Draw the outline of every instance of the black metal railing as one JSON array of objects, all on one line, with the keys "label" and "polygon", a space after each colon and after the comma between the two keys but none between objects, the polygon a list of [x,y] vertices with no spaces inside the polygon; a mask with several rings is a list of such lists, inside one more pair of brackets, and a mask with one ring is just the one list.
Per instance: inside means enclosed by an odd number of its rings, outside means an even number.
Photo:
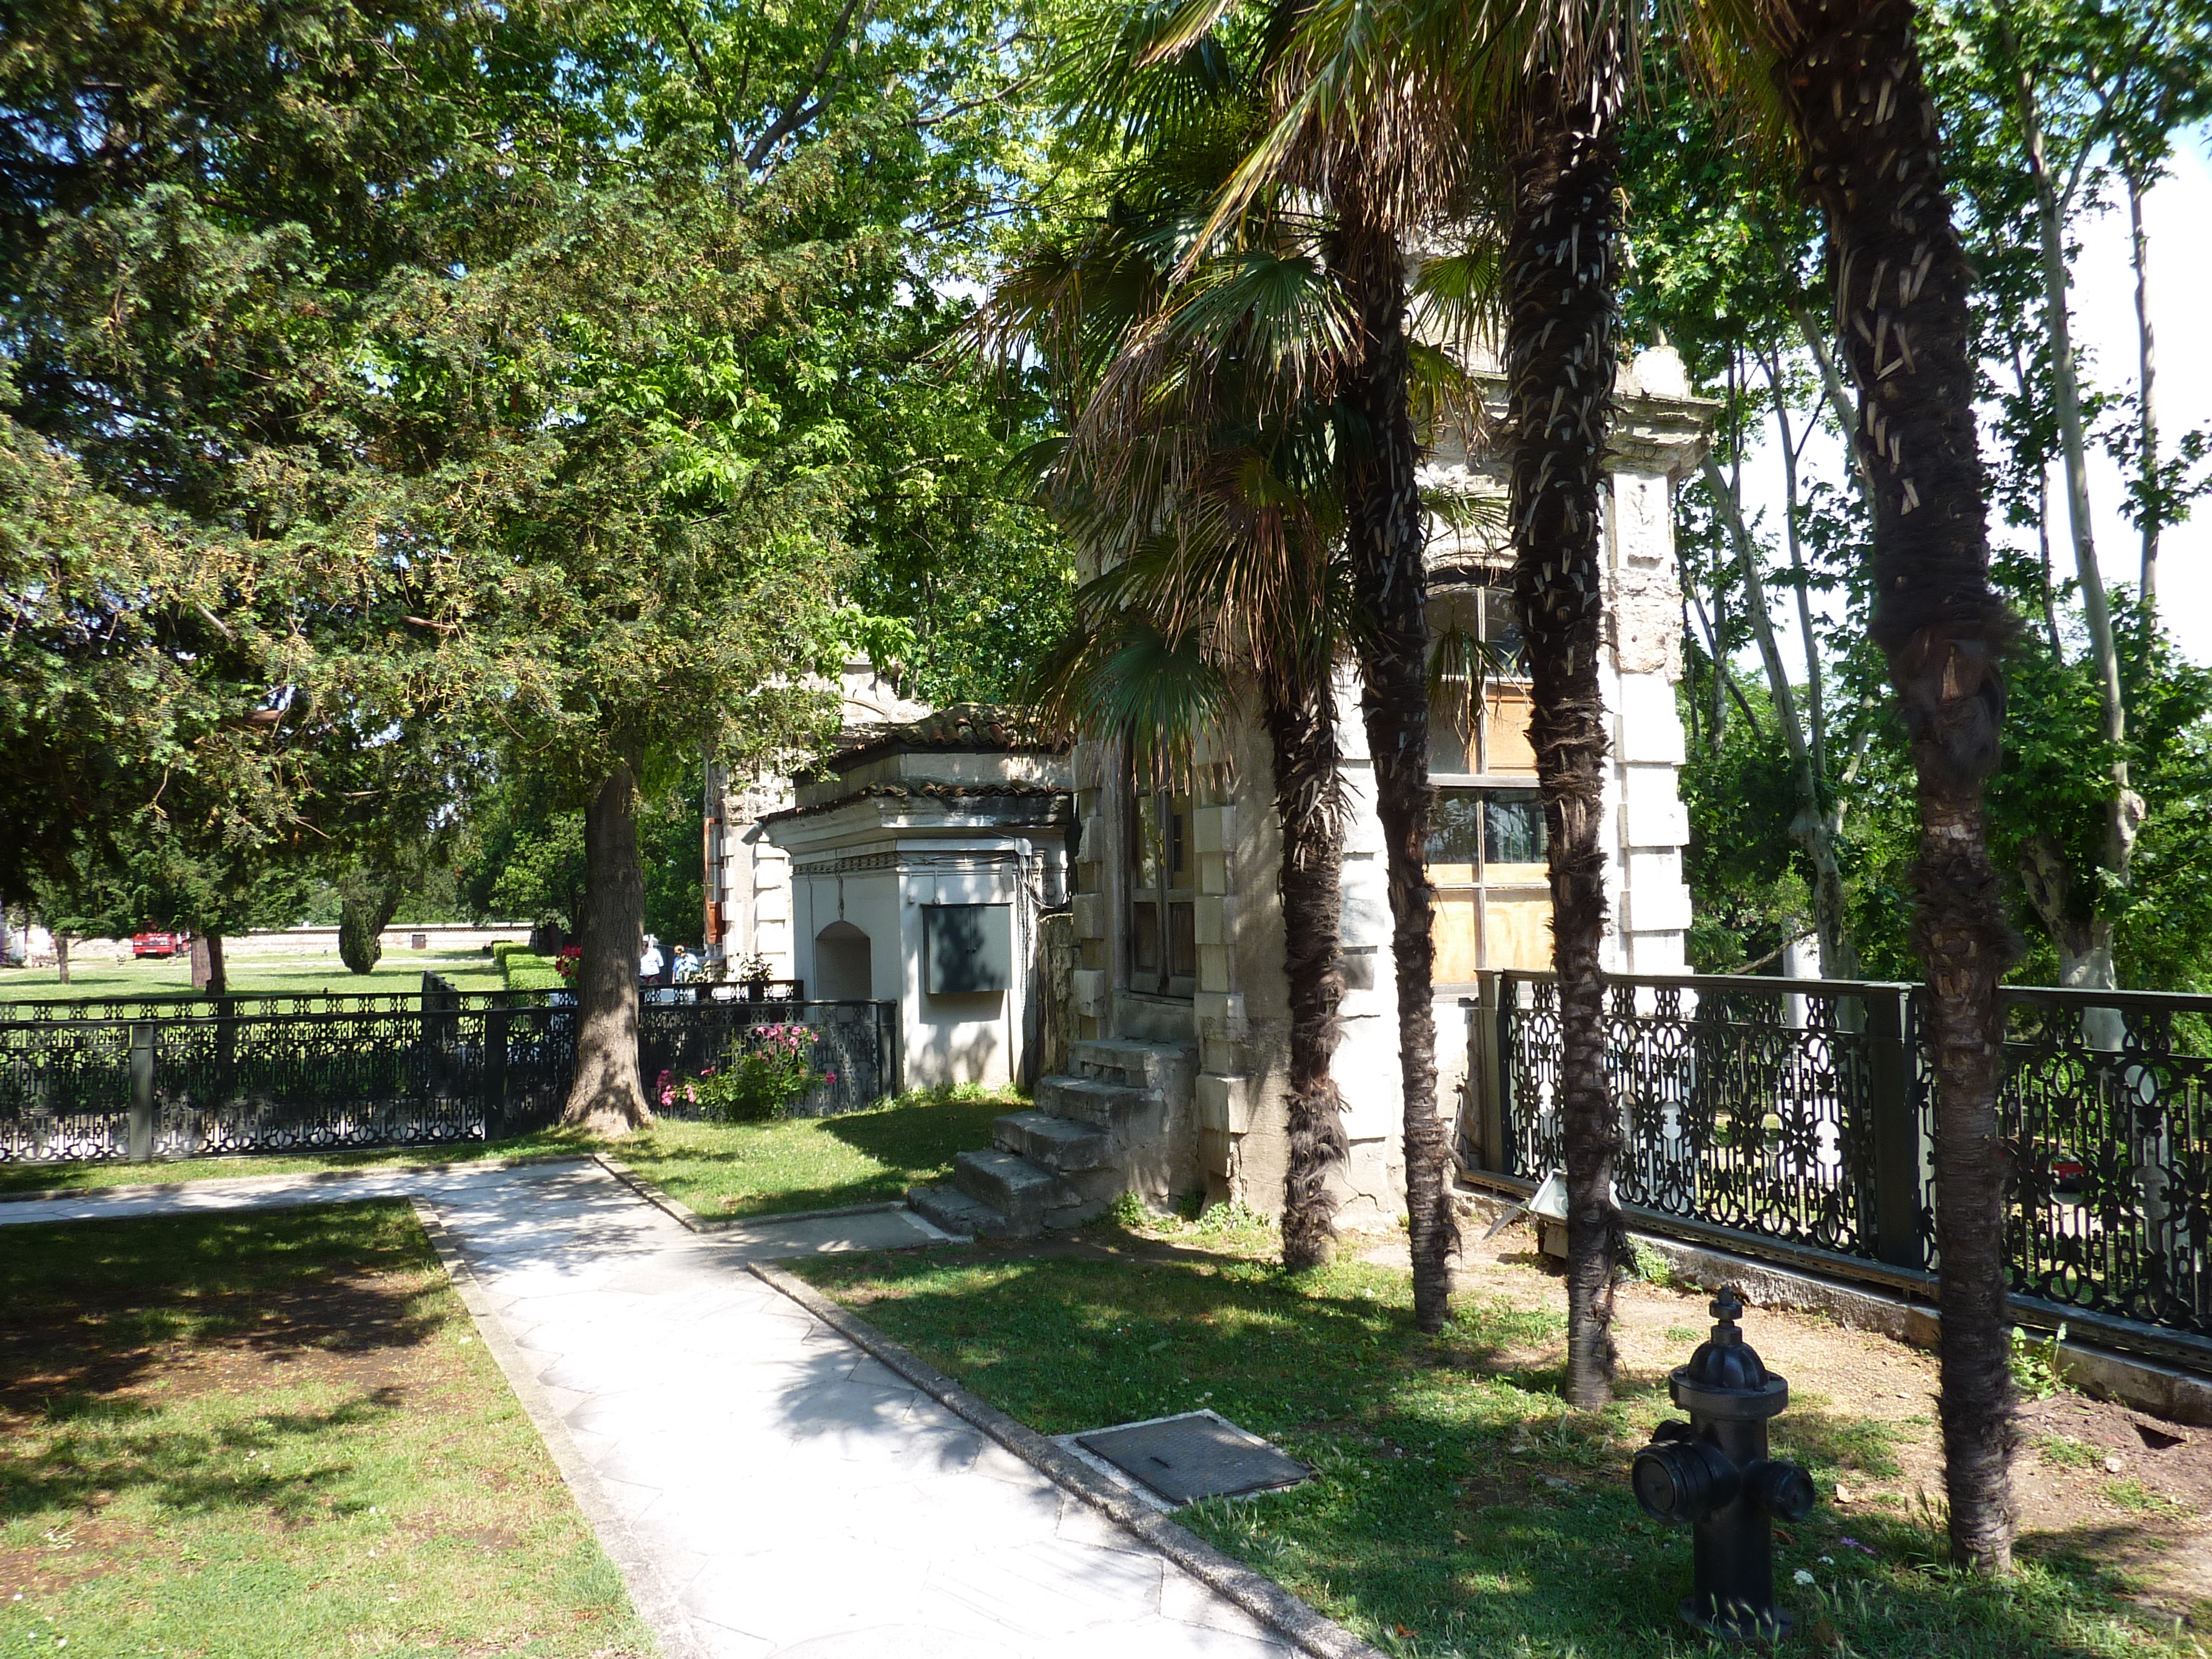
[{"label": "black metal railing", "polygon": [[[1919,1037],[1920,988],[1901,984],[1702,976],[1622,976],[1608,981],[1607,1078],[1626,1137],[1615,1175],[1623,1203],[1650,1214],[1918,1274],[1935,1270],[1934,1116],[1931,1072]],[[2008,988],[2001,1120],[2013,1162],[2008,1237],[2015,1292],[2042,1304],[2212,1338],[2212,996]],[[1488,975],[1477,1000],[1462,1153],[1471,1166],[1533,1181],[1564,1164],[1559,1110],[1559,1009],[1549,974]]]},{"label": "black metal railing", "polygon": [[[346,1000],[357,1005],[234,1012],[234,998],[147,1018],[21,1018],[0,1004],[0,1163],[157,1158],[494,1140],[551,1126],[558,1118],[574,1072],[574,1007],[566,994],[458,993],[441,984],[406,998]],[[798,1105],[801,1114],[821,1115],[860,1109],[899,1087],[896,1004],[648,998],[640,1007],[640,1060],[648,1085],[661,1069],[709,1065],[752,1028],[769,1023],[800,1023],[815,1029],[817,1067],[835,1076]]]}]

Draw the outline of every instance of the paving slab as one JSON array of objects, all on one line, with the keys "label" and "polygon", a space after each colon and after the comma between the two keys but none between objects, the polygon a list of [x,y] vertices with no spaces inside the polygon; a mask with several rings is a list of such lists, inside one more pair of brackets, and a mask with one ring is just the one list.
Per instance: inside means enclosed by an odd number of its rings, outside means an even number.
[{"label": "paving slab", "polygon": [[1287,1641],[747,1271],[748,1265],[834,1251],[907,1248],[949,1237],[908,1211],[765,1219],[703,1235],[692,1233],[592,1162],[214,1182],[170,1192],[0,1205],[0,1224],[407,1197],[428,1211],[442,1248],[458,1257],[464,1295],[670,1659],[1255,1659],[1292,1653]]}]

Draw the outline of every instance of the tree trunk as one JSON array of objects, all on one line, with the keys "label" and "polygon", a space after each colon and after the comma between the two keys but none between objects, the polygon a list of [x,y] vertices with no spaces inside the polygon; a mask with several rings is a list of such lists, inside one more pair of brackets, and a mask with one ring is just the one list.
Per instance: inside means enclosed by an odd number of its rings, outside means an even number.
[{"label": "tree trunk", "polygon": [[[1764,580],[1733,483],[1707,455],[1703,461],[1704,477],[1718,502],[1746,588],[1747,606],[1786,750],[1790,753],[1796,809],[1789,830],[1803,849],[1813,873],[1812,893],[1823,976],[1832,979],[1856,979],[1859,966],[1849,931],[1849,908],[1836,847],[1838,819],[1822,800],[1817,776],[1818,761],[1798,713],[1766,607]],[[1807,649],[1814,648],[1810,629],[1807,629]]]},{"label": "tree trunk", "polygon": [[1409,410],[1406,264],[1395,232],[1374,215],[1355,169],[1346,167],[1331,180],[1336,226],[1331,263],[1358,321],[1359,356],[1347,374],[1340,398],[1348,413],[1341,438],[1348,554],[1361,627],[1363,704],[1384,842],[1398,1010],[1409,1231],[1416,1322],[1425,1332],[1440,1329],[1448,1314],[1450,1256],[1459,1243],[1447,1177],[1448,1134],[1437,1109],[1432,991],[1432,898],[1425,867],[1430,811],[1425,528],[1416,477],[1419,450]]},{"label": "tree trunk", "polygon": [[56,956],[58,984],[64,986],[70,984],[70,941],[67,935],[56,932],[53,936]]},{"label": "tree trunk", "polygon": [[1266,716],[1273,749],[1275,801],[1282,839],[1279,884],[1283,905],[1290,1013],[1288,1081],[1289,1158],[1282,1223],[1284,1266],[1293,1270],[1324,1264],[1334,1255],[1336,1200],[1328,1182],[1349,1153],[1331,1063],[1340,1034],[1338,1015],[1344,987],[1341,951],[1341,867],[1344,838],[1334,699],[1326,673],[1310,696],[1269,696]]},{"label": "tree trunk", "polygon": [[227,973],[222,935],[210,932],[198,935],[191,948],[191,968],[193,990],[210,998],[219,998],[227,994]]},{"label": "tree trunk", "polygon": [[[2106,893],[2127,888],[2134,845],[2145,811],[2142,798],[2131,789],[2125,749],[2126,728],[2124,696],[2109,605],[2094,544],[2087,475],[2086,434],[2071,339],[2063,217],[2064,203],[2047,167],[2034,82],[2024,70],[2019,78],[2019,106],[2037,198],[2047,345],[2051,355],[2072,544],[2110,755],[2105,836],[2099,860],[2106,878],[2100,886]],[[2109,976],[2095,988],[2115,988]]]},{"label": "tree trunk", "polygon": [[2137,465],[2141,504],[2141,556],[2139,595],[2146,630],[2155,628],[2159,551],[2164,516],[2158,469],[2158,430],[2155,395],[2155,343],[2148,291],[2147,232],[2143,214],[2144,183],[2139,168],[2130,166],[2124,170],[2130,225],[2130,256],[2138,343]]},{"label": "tree trunk", "polygon": [[641,1082],[638,1042],[639,975],[644,896],[636,839],[637,780],[635,763],[620,759],[586,805],[586,888],[581,906],[580,960],[570,983],[576,998],[576,1064],[562,1121],[602,1137],[617,1138],[654,1121]]},{"label": "tree trunk", "polygon": [[1594,70],[1584,78],[1540,70],[1524,97],[1512,167],[1513,210],[1506,251],[1508,426],[1511,471],[1510,513],[1534,705],[1530,729],[1546,817],[1561,1036],[1559,1094],[1566,1164],[1569,1315],[1566,1400],[1576,1407],[1596,1410],[1610,1401],[1616,1356],[1610,1329],[1620,1214],[1610,1188],[1622,1130],[1607,1088],[1601,951],[1607,917],[1601,836],[1607,731],[1599,676],[1606,611],[1601,543],[1606,453],[1617,356],[1616,286],[1620,261],[1616,179],[1622,70],[1618,35],[1593,46]]},{"label": "tree trunk", "polygon": [[1942,1421],[1952,1550],[1959,1562],[1996,1573],[2010,1567],[2013,1520],[2008,1472],[2017,1439],[2009,1365],[2004,1195],[2008,1159],[1996,1109],[2002,1038],[1998,983],[2015,950],[1987,848],[1982,793],[1999,759],[2004,691],[1998,663],[2016,625],[1987,580],[1986,488],[1975,434],[1976,370],[1967,303],[1974,280],[1952,225],[1935,107],[1922,76],[1911,0],[1790,0],[1775,13],[1778,85],[1804,156],[1803,184],[1824,211],[1841,341],[1861,405],[1854,432],[1873,515],[1873,639],[1886,654],[1917,773],[1921,823],[1914,934],[1929,972],[1926,1036],[1936,1076]]}]

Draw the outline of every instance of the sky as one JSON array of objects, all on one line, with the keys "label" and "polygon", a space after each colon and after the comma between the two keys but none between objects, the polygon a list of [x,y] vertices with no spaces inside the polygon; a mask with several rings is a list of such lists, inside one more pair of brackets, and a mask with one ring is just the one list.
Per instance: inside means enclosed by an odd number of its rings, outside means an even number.
[{"label": "sky", "polygon": [[[2146,198],[2151,302],[2157,357],[2157,391],[2162,452],[2168,454],[2185,432],[2212,425],[2212,134],[2199,127],[2174,157],[2169,173]],[[2133,393],[2136,349],[2127,219],[2124,200],[2112,211],[2076,223],[2080,252],[2072,268],[2071,319],[2077,344],[2086,355],[2085,383]],[[2160,616],[2182,650],[2199,663],[2212,665],[2212,498],[2205,499],[2190,520],[2163,532],[2160,561]],[[2140,574],[2140,538],[2119,510],[2124,490],[2117,465],[2094,445],[2089,457],[2092,524],[2100,568],[2108,586],[2136,586]],[[1766,508],[1769,526],[1778,523],[1780,478],[1771,457],[1755,449],[1745,469],[1747,507]],[[2071,575],[2073,557],[2065,514],[2063,471],[2053,465],[2051,491],[2054,565],[2060,575]],[[1823,432],[1812,441],[1808,459],[1815,475],[1840,483],[1844,471],[1841,444]],[[1803,670],[1793,614],[1776,603],[1778,638],[1796,674]],[[2019,539],[2025,534],[2004,526],[1992,515],[1992,538]]]}]

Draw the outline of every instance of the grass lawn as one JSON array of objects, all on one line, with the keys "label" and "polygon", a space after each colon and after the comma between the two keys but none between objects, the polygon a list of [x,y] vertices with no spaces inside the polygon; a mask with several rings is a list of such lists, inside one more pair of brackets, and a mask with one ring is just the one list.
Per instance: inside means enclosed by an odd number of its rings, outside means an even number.
[{"label": "grass lawn", "polygon": [[1011,1097],[995,1095],[967,1098],[918,1094],[871,1110],[830,1117],[737,1126],[669,1121],[606,1146],[607,1152],[702,1216],[758,1216],[898,1200],[913,1185],[945,1177],[957,1152],[990,1145],[993,1119],[1028,1103]]},{"label": "grass lawn", "polygon": [[[239,953],[227,962],[229,989],[240,994],[328,992],[355,994],[417,992],[424,972],[438,972],[462,990],[487,991],[506,988],[491,958],[477,954],[386,950],[371,975],[357,975],[347,969],[334,951],[293,957]],[[191,992],[188,957],[117,960],[111,955],[88,956],[80,953],[72,957],[70,984],[61,985],[55,967],[0,969],[0,1001],[61,1000],[87,997],[190,996]]]},{"label": "grass lawn", "polygon": [[472,1328],[407,1206],[384,1203],[255,1215],[10,1228],[0,1239],[0,1654],[290,1659],[353,1654],[552,1656],[617,1659],[655,1650],[531,1425]]},{"label": "grass lawn", "polygon": [[584,1137],[556,1129],[488,1144],[481,1142],[398,1147],[299,1156],[273,1154],[136,1163],[118,1161],[0,1164],[0,1194],[42,1193],[52,1190],[191,1182],[340,1170],[368,1170],[387,1166],[425,1165],[544,1154],[583,1155],[599,1144]]},{"label": "grass lawn", "polygon": [[490,1144],[409,1147],[303,1157],[265,1156],[141,1164],[106,1163],[0,1165],[0,1194],[455,1162],[482,1158],[606,1151],[704,1216],[762,1215],[896,1200],[912,1185],[944,1176],[957,1152],[988,1146],[994,1117],[1026,1103],[1010,1097],[954,1097],[918,1093],[869,1111],[831,1117],[738,1126],[668,1121],[617,1142],[601,1142],[574,1132],[548,1131]]},{"label": "grass lawn", "polygon": [[[1316,1469],[1316,1479],[1289,1492],[1191,1506],[1178,1519],[1395,1655],[1652,1659],[1707,1652],[1673,1612],[1689,1586],[1688,1533],[1646,1520],[1629,1493],[1626,1466],[1654,1424],[1674,1413],[1656,1372],[1632,1370],[1620,1401],[1600,1417],[1570,1413],[1560,1401],[1564,1320],[1554,1308],[1462,1292],[1447,1331],[1427,1338],[1412,1326],[1409,1278],[1401,1267],[1353,1259],[1293,1279],[1273,1265],[1273,1232],[1218,1213],[1203,1222],[1103,1225],[1059,1244],[808,1261],[796,1270],[1027,1424],[1053,1435],[1208,1406],[1272,1438]],[[2008,1585],[1976,1584],[1936,1567],[1937,1535],[1908,1504],[1877,1510],[1862,1498],[1854,1509],[1826,1504],[1806,1525],[1781,1528],[1777,1576],[1800,1620],[1799,1651],[1893,1659],[2057,1659],[2060,1655],[2203,1656],[2197,1638],[2121,1599],[2141,1585],[2075,1556],[2030,1559]],[[1905,1413],[1845,1413],[1803,1397],[1777,1425],[1777,1451],[1808,1464],[1821,1492],[1899,1474]],[[1693,1344],[1702,1329],[1666,1333]]]}]

